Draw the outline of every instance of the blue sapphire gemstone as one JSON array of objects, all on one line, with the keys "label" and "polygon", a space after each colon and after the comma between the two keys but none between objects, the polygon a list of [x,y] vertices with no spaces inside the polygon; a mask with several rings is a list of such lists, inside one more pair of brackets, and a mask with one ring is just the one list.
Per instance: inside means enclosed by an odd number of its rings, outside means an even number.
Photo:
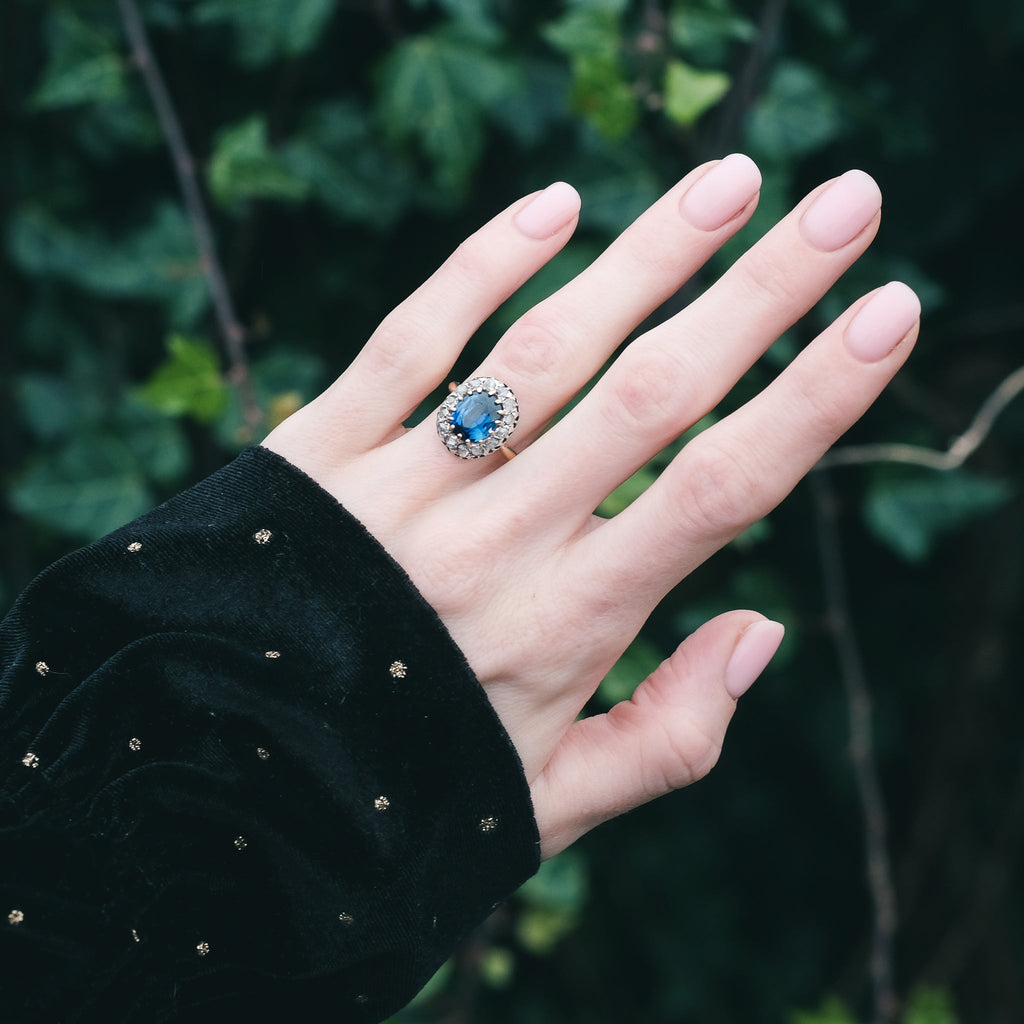
[{"label": "blue sapphire gemstone", "polygon": [[495,397],[485,393],[474,393],[462,399],[451,413],[452,431],[463,440],[477,442],[485,440],[501,421],[502,412]]}]

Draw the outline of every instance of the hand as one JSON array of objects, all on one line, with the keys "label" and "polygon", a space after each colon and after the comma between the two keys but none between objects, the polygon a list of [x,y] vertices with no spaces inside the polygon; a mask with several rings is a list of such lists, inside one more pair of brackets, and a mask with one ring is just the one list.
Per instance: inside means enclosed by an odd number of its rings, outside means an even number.
[{"label": "hand", "polygon": [[870,177],[855,170],[818,188],[686,309],[633,342],[571,412],[544,433],[545,424],[587,383],[631,330],[681,286],[752,214],[761,178],[750,159],[736,155],[694,170],[632,225],[580,276],[518,320],[472,376],[498,377],[515,391],[521,420],[511,442],[519,457],[463,460],[444,449],[431,418],[408,430],[401,424],[425,397],[445,381],[465,342],[493,310],[564,245],[575,227],[580,198],[561,182],[514,205],[469,238],[426,283],[384,320],[354,363],[326,392],[276,429],[264,443],[318,481],[361,520],[406,571],[461,647],[519,752],[529,781],[545,857],[556,853],[599,822],[707,774],[717,759],[737,699],[767,664],[782,638],[782,627],[750,611],[727,612],[695,632],[624,702],[605,714],[576,721],[578,713],[661,598],[690,571],[777,504],[869,405],[908,355],[916,336],[920,306],[910,289],[895,282],[860,300],[800,354],[764,392],[687,444],[652,487],[613,520],[598,519],[592,512],[609,492],[711,409],[780,333],[807,311],[867,247],[879,226],[881,195]]}]

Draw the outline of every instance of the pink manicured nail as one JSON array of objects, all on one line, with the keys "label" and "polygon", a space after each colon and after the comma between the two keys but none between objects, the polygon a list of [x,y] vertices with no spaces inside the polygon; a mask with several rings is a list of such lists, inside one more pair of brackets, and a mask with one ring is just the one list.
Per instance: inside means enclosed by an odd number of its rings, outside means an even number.
[{"label": "pink manicured nail", "polygon": [[844,341],[849,352],[858,360],[865,363],[874,363],[886,357],[912,328],[920,316],[921,310],[920,301],[912,289],[900,282],[891,282],[876,292],[858,312],[845,330]]},{"label": "pink manicured nail", "polygon": [[738,641],[726,668],[724,678],[725,689],[733,699],[738,700],[762,673],[780,646],[785,630],[783,624],[770,620],[764,619],[754,623],[745,630]]},{"label": "pink manicured nail", "polygon": [[579,195],[571,185],[563,182],[557,182],[550,185],[517,213],[514,218],[514,222],[519,230],[527,237],[538,240],[544,240],[551,237],[573,220],[580,210],[581,202]]},{"label": "pink manicured nail", "polygon": [[880,190],[872,178],[863,171],[851,170],[834,180],[818,197],[802,217],[800,227],[805,239],[819,251],[834,252],[852,241],[870,222],[881,208],[882,200]]},{"label": "pink manicured nail", "polygon": [[729,155],[705,174],[685,193],[680,202],[680,212],[692,225],[703,231],[713,231],[722,227],[743,210],[761,188],[761,173],[749,157],[739,153]]}]

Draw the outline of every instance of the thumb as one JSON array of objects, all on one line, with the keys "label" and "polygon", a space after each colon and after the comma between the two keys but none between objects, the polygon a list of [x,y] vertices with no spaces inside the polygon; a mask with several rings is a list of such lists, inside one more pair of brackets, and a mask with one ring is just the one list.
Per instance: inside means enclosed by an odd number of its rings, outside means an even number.
[{"label": "thumb", "polygon": [[606,713],[578,721],[569,728],[531,788],[543,857],[553,856],[596,825],[666,793],[701,779],[716,764],[737,700],[763,671],[781,643],[785,627],[749,611],[733,611],[714,618],[691,635],[638,687],[631,699],[617,704]]}]

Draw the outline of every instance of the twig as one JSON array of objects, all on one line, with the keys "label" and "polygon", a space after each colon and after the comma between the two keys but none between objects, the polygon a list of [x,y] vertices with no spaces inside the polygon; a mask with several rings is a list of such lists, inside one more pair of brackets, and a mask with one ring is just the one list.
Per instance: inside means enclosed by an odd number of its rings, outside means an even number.
[{"label": "twig", "polygon": [[224,272],[217,255],[214,237],[197,178],[195,164],[189,150],[172,100],[154,55],[135,0],[117,0],[126,34],[132,49],[132,57],[142,76],[156,113],[167,146],[171,154],[185,208],[199,252],[201,268],[209,290],[215,313],[229,361],[228,380],[238,389],[246,424],[254,432],[264,419],[254,393],[245,350],[245,332],[236,314]]},{"label": "twig", "polygon": [[892,868],[887,848],[887,818],[874,757],[871,716],[872,702],[866,673],[851,618],[844,567],[836,522],[835,497],[824,474],[816,474],[810,480],[815,503],[817,535],[829,623],[836,645],[837,657],[848,704],[849,726],[849,753],[863,814],[867,881],[873,908],[873,927],[870,962],[874,1007],[873,1024],[890,1024],[894,1021],[898,1006],[894,974],[894,944],[898,921]]},{"label": "twig", "polygon": [[1024,366],[1008,375],[984,402],[966,431],[956,438],[947,451],[938,451],[919,446],[895,443],[883,443],[842,447],[826,454],[817,465],[817,469],[849,465],[883,462],[910,464],[943,471],[959,468],[980,446],[987,437],[999,415],[1024,389]]},{"label": "twig", "polygon": [[709,149],[710,154],[726,153],[732,150],[744,120],[759,96],[761,82],[776,47],[781,26],[789,0],[765,0],[762,6],[754,40],[722,108],[713,142]]}]

